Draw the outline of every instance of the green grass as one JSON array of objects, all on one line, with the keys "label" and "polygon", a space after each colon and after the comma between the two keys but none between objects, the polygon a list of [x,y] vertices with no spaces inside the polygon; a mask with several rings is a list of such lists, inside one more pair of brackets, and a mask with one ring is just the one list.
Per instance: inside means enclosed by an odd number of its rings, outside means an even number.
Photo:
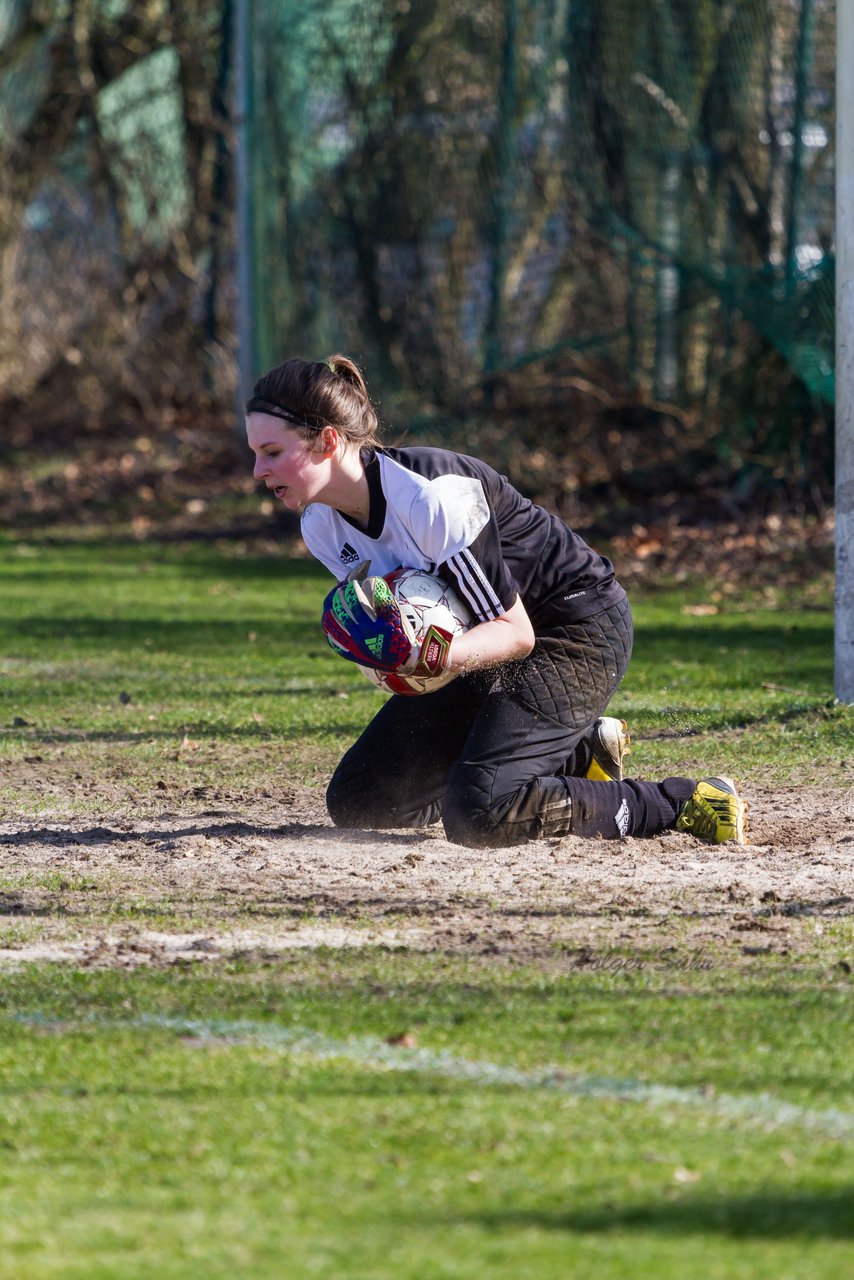
[{"label": "green grass", "polygon": [[[635,1280],[836,1280],[854,1269],[850,1064],[854,1038],[851,919],[840,919],[811,934],[808,919],[793,950],[744,958],[735,947],[707,953],[708,966],[680,966],[670,953],[590,950],[583,968],[559,948],[535,969],[498,958],[383,951],[289,952],[266,964],[220,961],[153,972],[92,971],[55,964],[0,970],[0,1280],[232,1280],[483,1280]],[[227,544],[54,543],[0,539],[0,804],[19,818],[193,811],[219,795],[250,801],[299,783],[321,784],[338,754],[380,704],[380,695],[325,647],[316,622],[328,579],[309,561]],[[841,783],[854,765],[854,713],[833,703],[831,589],[823,579],[797,599],[761,585],[720,598],[715,615],[684,611],[711,601],[704,583],[636,592],[637,652],[613,709],[632,723],[635,772],[649,775],[724,770],[761,784],[785,780]],[[31,914],[3,916],[5,945],[36,939],[46,916],[73,938],[75,927],[173,928],[243,922],[252,903],[175,900],[143,883],[117,891],[117,869],[98,866],[96,849],[84,875],[6,861],[0,900],[26,889]],[[386,1042],[408,1032],[421,1052],[532,1073],[514,1085],[437,1069],[390,1070]],[[689,1090],[697,1101],[593,1095],[572,1082],[591,1077]],[[305,907],[286,889],[265,907],[267,927]],[[325,1049],[288,1045],[287,1033],[326,1036]],[[533,1078],[552,1067],[563,1073],[550,1089]]]},{"label": "green grass", "polygon": [[[788,973],[680,975],[676,991],[668,973],[551,976],[438,958],[344,954],[296,958],[275,974],[238,965],[220,974],[72,974],[35,968],[6,980],[0,1012],[0,1149],[0,1277],[305,1277],[565,1277],[838,1277],[854,1265],[850,1143],[813,1130],[808,1120],[780,1124],[727,1116],[724,1095],[764,1092],[807,1108],[846,1107],[853,1011],[849,991],[813,960]],[[717,1089],[699,1104],[633,1102],[558,1089],[469,1082],[432,1071],[395,1071],[369,1060],[403,1030],[416,1036],[418,1049],[534,1070],[557,1066],[568,1074]],[[331,1058],[253,1042],[253,1028],[323,1032],[342,1048]],[[146,1014],[215,1022],[220,1034],[208,1039],[195,1027],[145,1027]]]},{"label": "green grass", "polygon": [[128,545],[41,547],[22,557],[11,556],[3,571],[5,694],[16,714],[35,723],[42,733],[74,740],[84,733],[122,740],[137,734],[152,739],[185,731],[198,735],[258,738],[286,732],[293,737],[309,729],[319,733],[327,717],[306,712],[319,700],[352,687],[370,698],[369,686],[357,687],[353,672],[336,663],[319,630],[318,613],[323,591],[322,574],[309,562],[266,557],[244,558],[198,546],[153,548]]},{"label": "green grass", "polygon": [[[97,544],[61,545],[0,542],[2,617],[0,629],[0,754],[20,762],[38,755],[37,764],[62,758],[69,774],[74,762],[90,781],[122,779],[141,790],[158,783],[221,786],[225,778],[237,788],[261,788],[263,768],[286,758],[277,780],[311,781],[322,775],[344,740],[354,737],[380,703],[380,695],[356,669],[336,659],[324,642],[317,619],[327,583],[315,564],[276,555],[240,555],[240,546]],[[38,803],[49,808],[57,793],[48,791]]]},{"label": "green grass", "polygon": [[[226,775],[235,788],[259,788],[259,773],[274,759],[280,780],[321,781],[336,756],[378,707],[380,696],[357,670],[335,658],[323,641],[317,621],[328,578],[315,563],[276,552],[251,555],[243,545],[19,542],[0,539],[0,676],[0,753],[11,761],[63,759],[67,772],[76,761],[89,779],[123,777],[140,789],[158,782],[221,786]],[[826,780],[824,761],[854,769],[854,711],[833,702],[831,585],[823,581],[799,599],[761,590],[726,596],[712,616],[697,616],[684,610],[708,600],[708,584],[635,593],[636,651],[612,710],[630,720],[635,743],[634,773],[731,771],[748,780]],[[50,789],[38,803],[50,807]]]},{"label": "green grass", "polygon": [[833,608],[829,582],[822,591],[791,595],[743,590],[720,603],[718,614],[697,616],[689,610],[708,599],[708,587],[643,593],[635,608],[636,646],[629,672],[617,699],[622,713],[631,720],[642,747],[644,766],[653,771],[674,762],[686,774],[712,766],[771,783],[793,777],[801,781],[827,781],[826,759],[854,771],[854,711],[836,703],[833,691]]}]

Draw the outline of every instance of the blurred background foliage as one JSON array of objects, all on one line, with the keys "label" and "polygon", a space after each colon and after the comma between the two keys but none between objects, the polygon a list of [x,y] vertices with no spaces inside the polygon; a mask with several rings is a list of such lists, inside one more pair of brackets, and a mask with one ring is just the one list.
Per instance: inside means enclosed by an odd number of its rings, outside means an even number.
[{"label": "blurred background foliage", "polygon": [[[253,0],[251,18],[250,155],[256,373],[290,354],[352,353],[363,365],[392,436],[481,451],[572,521],[603,505],[612,513],[657,501],[764,513],[781,507],[822,514],[832,494],[834,5],[823,0],[458,0]],[[185,513],[235,510],[254,493],[237,459],[234,145],[234,0],[0,0],[0,414],[7,517],[132,519],[141,529],[176,503]]]}]

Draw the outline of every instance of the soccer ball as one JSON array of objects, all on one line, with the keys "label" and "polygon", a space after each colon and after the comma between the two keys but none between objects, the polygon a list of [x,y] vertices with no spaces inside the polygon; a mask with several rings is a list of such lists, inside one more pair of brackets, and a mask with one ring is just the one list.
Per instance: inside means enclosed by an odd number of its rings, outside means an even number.
[{"label": "soccer ball", "polygon": [[[455,634],[463,634],[472,624],[471,612],[455,590],[442,578],[425,570],[411,569],[398,569],[387,575],[386,579],[403,615],[410,625],[418,642],[422,640],[428,627],[433,623]],[[364,675],[387,692],[406,695],[418,695],[435,691],[453,680],[459,672],[447,672],[435,677],[405,676],[363,667]]]}]

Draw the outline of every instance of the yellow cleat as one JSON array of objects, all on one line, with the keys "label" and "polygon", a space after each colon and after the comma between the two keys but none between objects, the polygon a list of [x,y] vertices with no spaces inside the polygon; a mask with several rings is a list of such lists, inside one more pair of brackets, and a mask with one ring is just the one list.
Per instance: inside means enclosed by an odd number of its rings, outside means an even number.
[{"label": "yellow cleat", "polygon": [[747,804],[739,795],[737,784],[729,778],[708,778],[698,782],[692,795],[685,804],[676,822],[676,830],[690,833],[701,839],[715,843],[733,841],[741,845],[746,844]]},{"label": "yellow cleat", "polygon": [[585,777],[590,780],[618,782],[623,780],[624,775],[623,766],[624,757],[631,754],[630,739],[625,721],[614,717],[601,717],[593,724],[592,755]]}]

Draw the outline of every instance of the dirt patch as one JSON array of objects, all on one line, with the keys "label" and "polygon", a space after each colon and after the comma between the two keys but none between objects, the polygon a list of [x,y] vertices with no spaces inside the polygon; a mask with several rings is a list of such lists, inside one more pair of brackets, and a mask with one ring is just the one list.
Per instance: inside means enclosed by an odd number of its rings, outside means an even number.
[{"label": "dirt patch", "polygon": [[0,968],[37,960],[104,966],[187,963],[243,955],[277,962],[286,950],[308,947],[384,946],[504,956],[513,960],[596,965],[607,951],[671,956],[675,968],[693,954],[698,962],[800,952],[814,946],[818,933],[838,933],[841,966],[846,966],[854,902],[854,791],[843,788],[807,788],[790,791],[751,789],[751,845],[708,847],[683,834],[668,833],[652,840],[600,841],[570,837],[488,852],[469,851],[446,841],[439,826],[422,831],[340,832],[328,823],[319,791],[297,788],[276,799],[133,819],[8,821],[0,825]]}]

